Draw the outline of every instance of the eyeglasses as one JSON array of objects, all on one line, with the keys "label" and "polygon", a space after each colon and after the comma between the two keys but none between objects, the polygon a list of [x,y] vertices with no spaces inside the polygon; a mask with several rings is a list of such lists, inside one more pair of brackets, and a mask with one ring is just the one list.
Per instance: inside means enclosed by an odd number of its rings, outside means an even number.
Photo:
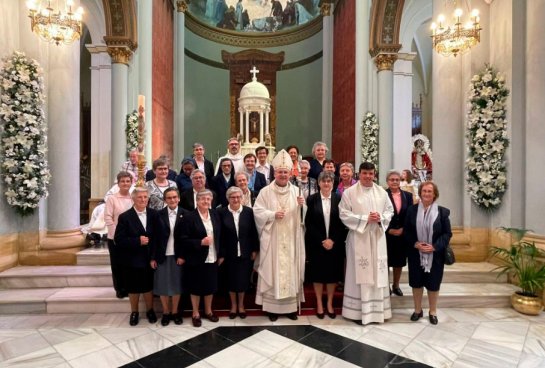
[{"label": "eyeglasses", "polygon": [[232,199],[239,200],[243,197],[239,196],[230,196],[229,199]]}]

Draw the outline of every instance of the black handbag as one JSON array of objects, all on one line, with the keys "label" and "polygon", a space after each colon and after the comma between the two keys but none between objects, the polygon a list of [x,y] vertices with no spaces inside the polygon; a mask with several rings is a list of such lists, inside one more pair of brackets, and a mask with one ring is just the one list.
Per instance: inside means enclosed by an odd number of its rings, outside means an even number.
[{"label": "black handbag", "polygon": [[445,250],[445,264],[448,265],[452,265],[456,262],[455,255],[451,246],[449,245],[448,244]]}]

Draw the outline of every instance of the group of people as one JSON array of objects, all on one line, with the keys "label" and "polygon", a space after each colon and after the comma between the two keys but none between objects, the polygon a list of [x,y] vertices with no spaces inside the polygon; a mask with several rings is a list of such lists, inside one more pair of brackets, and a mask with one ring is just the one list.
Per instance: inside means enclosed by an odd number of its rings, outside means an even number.
[{"label": "group of people", "polygon": [[[105,213],[114,287],[119,298],[129,296],[131,308],[130,325],[139,323],[138,303],[141,293],[147,308],[146,317],[151,324],[157,321],[152,301],[154,294],[160,296],[163,312],[161,324],[183,323],[179,305],[181,292],[190,294],[193,326],[201,326],[203,317],[215,323],[219,320],[212,308],[213,295],[218,291],[219,272],[225,275],[231,304],[229,318],[247,318],[244,302],[253,271],[257,272],[256,301],[274,322],[281,314],[295,320],[305,299],[303,282],[312,283],[316,299],[316,317],[336,318],[333,297],[339,283],[344,282],[342,316],[360,324],[381,323],[391,317],[390,295],[404,295],[399,286],[401,271],[408,261],[409,283],[412,288],[415,308],[410,320],[416,321],[423,316],[422,304],[423,288],[428,290],[430,323],[437,324],[437,301],[444,268],[444,252],[451,236],[449,210],[437,205],[438,187],[432,182],[423,182],[418,189],[418,197],[403,188],[413,190],[407,173],[388,172],[386,190],[375,183],[376,171],[373,163],[361,163],[356,177],[352,163],[338,164],[327,158],[327,145],[321,141],[314,144],[311,158],[303,161],[296,145],[281,151],[269,163],[267,147],[261,147],[243,157],[237,138],[230,138],[227,143],[228,152],[214,165],[204,157],[204,145],[197,143],[193,146],[193,156],[183,159],[179,175],[171,170],[167,159],[163,157],[154,161],[144,188],[132,187],[131,158],[123,167],[117,178],[117,188],[106,199]],[[393,282],[390,288],[389,267],[393,267]],[[203,314],[199,309],[203,298]]]}]

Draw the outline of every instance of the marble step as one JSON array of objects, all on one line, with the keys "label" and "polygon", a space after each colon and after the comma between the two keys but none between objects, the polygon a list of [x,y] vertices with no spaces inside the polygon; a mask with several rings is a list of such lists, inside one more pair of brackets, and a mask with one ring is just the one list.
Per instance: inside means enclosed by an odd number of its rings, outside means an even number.
[{"label": "marble step", "polygon": [[[111,270],[109,265],[79,265],[77,266],[20,266],[12,268],[0,273],[0,289],[32,288],[75,287],[91,287],[112,286]],[[488,263],[483,262],[481,263],[459,263],[445,268],[443,283],[507,283],[506,276],[497,277],[498,272],[492,272],[495,266]],[[402,274],[401,283],[407,283],[407,271],[405,267]]]},{"label": "marble step", "polygon": [[[499,276],[499,271],[495,271],[496,265],[486,262],[472,262],[470,263],[456,263],[450,266],[445,266],[444,270],[443,283],[507,283],[507,276],[503,275]],[[408,270],[405,266],[402,271],[401,280],[402,283],[408,283]]]},{"label": "marble step", "polygon": [[112,287],[111,269],[109,265],[93,265],[91,266],[20,266],[12,268],[0,273],[0,289],[50,288],[79,287]]},{"label": "marble step", "polygon": [[[110,287],[68,287],[64,288],[49,288],[6,290],[0,290],[0,314],[43,313],[126,313],[129,309],[129,302],[126,298],[121,300],[116,298],[114,290]],[[439,299],[439,308],[468,308],[491,307],[510,307],[510,295],[518,289],[511,284],[483,283],[468,284],[464,283],[443,283]],[[401,288],[405,294],[403,297],[393,296],[391,300],[393,308],[412,308],[413,305],[410,286],[402,283]],[[302,305],[304,311],[314,310],[314,304],[310,300]],[[333,302],[339,308],[342,303],[340,296]],[[155,298],[155,308],[160,311],[159,299]],[[215,303],[214,308],[220,312],[226,312]],[[141,302],[139,310],[144,311],[144,306]],[[424,307],[427,307],[427,300],[424,296]]]},{"label": "marble step", "polygon": [[109,253],[107,248],[87,248],[77,253],[77,265],[109,265],[110,263]]}]

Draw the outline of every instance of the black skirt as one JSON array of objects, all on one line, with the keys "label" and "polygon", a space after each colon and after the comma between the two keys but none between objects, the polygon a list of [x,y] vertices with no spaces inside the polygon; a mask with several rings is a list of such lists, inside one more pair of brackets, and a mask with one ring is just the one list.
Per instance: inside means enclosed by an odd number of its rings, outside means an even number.
[{"label": "black skirt", "polygon": [[213,263],[204,263],[196,265],[184,265],[184,277],[185,282],[184,284],[187,290],[190,294],[202,296],[209,295],[216,293],[218,288],[218,268],[217,261]]},{"label": "black skirt", "polygon": [[126,291],[132,294],[144,293],[152,291],[153,287],[153,278],[154,280],[153,270],[150,266],[144,267],[136,267],[124,266],[125,275],[126,275],[125,281]]},{"label": "black skirt", "polygon": [[250,283],[250,279],[254,260],[253,262],[250,258],[246,258],[236,257],[238,258],[226,259],[224,264],[225,264],[227,270],[228,286],[228,290],[231,292],[245,292],[248,290]]},{"label": "black skirt", "polygon": [[340,244],[335,244],[331,250],[327,250],[320,244],[311,244],[307,245],[307,260],[306,267],[307,269],[305,281],[307,282],[320,283],[336,283],[344,280],[344,262],[345,256],[344,247],[344,243]]},{"label": "black skirt", "polygon": [[386,234],[387,247],[388,265],[390,267],[402,267],[406,266],[407,262],[407,246],[403,235],[399,236],[394,236]]}]

